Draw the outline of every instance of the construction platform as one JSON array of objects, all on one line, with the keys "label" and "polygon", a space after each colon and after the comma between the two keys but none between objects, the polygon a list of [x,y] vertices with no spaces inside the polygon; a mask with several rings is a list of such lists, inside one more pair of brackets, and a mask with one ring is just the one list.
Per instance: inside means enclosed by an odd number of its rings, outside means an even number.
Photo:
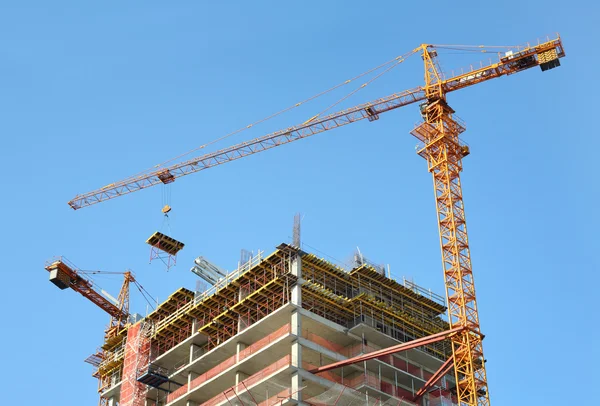
[{"label": "construction platform", "polygon": [[[317,374],[309,372],[317,367],[448,330],[449,326],[442,316],[446,309],[443,298],[408,282],[401,283],[386,276],[380,269],[365,263],[346,269],[288,244],[281,244],[269,256],[258,255],[228,274],[208,290],[201,292],[180,288],[142,321],[122,331],[119,342],[107,348],[95,374],[99,378],[101,398],[106,402],[123,402],[133,396],[144,397],[148,405],[183,406],[239,404],[253,405],[296,404],[366,404],[414,405],[413,396],[452,353],[449,342],[442,341],[402,353],[389,355]],[[420,401],[432,406],[453,404],[454,376],[447,375]]]},{"label": "construction platform", "polygon": [[175,256],[183,248],[185,244],[175,239],[157,231],[150,236],[147,240],[146,243],[163,251],[170,255]]}]

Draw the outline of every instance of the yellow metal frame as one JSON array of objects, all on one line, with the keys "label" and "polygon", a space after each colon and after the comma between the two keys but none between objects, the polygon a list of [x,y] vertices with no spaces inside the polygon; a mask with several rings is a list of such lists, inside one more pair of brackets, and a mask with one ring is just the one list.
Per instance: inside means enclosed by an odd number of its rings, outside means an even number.
[{"label": "yellow metal frame", "polygon": [[433,178],[444,277],[448,307],[448,319],[451,327],[466,327],[465,331],[451,337],[458,405],[490,405],[489,397],[480,327],[471,262],[460,176],[462,169],[462,158],[468,152],[461,143],[458,136],[466,129],[453,115],[454,111],[447,105],[440,71],[436,59],[437,54],[424,44],[422,54],[425,66],[425,93],[428,101],[423,110],[424,121],[411,132],[425,145],[418,153],[427,160],[428,168]]},{"label": "yellow metal frame", "polygon": [[[439,317],[447,308],[443,305],[423,296],[383,275],[369,265],[362,265],[348,272],[312,254],[301,252],[302,260],[302,274],[305,282],[302,286],[303,307],[335,321],[339,319],[351,320],[361,315],[370,315],[391,327],[395,326],[414,337],[419,338],[447,330],[449,325]],[[451,355],[451,348],[444,342],[427,345],[428,350],[445,360]],[[353,291],[349,299],[344,292]]]},{"label": "yellow metal frame", "polygon": [[152,246],[156,247],[165,252],[171,255],[175,256],[185,245],[185,244],[157,231],[150,236],[147,240],[146,243]]}]

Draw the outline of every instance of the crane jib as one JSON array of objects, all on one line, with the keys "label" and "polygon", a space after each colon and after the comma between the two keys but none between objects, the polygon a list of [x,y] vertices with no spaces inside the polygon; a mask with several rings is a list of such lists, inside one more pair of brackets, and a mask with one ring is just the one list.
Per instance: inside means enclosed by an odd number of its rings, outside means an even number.
[{"label": "crane jib", "polygon": [[104,188],[82,195],[77,196],[68,203],[75,210],[123,195],[159,184],[172,183],[176,178],[254,154],[326,131],[365,119],[369,119],[374,114],[378,114],[426,99],[422,88],[415,88],[372,101],[352,108],[328,115],[318,120],[288,128],[205,155],[145,174],[112,184]]},{"label": "crane jib", "polygon": [[558,58],[565,56],[560,37],[540,44],[524,47],[508,52],[496,62],[467,72],[445,78],[427,87],[419,87],[401,92],[316,119],[312,118],[299,125],[282,130],[183,162],[122,180],[99,189],[77,196],[67,203],[75,210],[160,184],[169,184],[179,177],[232,161],[323,132],[365,119],[372,121],[379,118],[379,114],[423,100],[433,86],[440,88],[446,93],[468,87],[495,78],[516,73],[538,65],[544,71],[560,65]]}]

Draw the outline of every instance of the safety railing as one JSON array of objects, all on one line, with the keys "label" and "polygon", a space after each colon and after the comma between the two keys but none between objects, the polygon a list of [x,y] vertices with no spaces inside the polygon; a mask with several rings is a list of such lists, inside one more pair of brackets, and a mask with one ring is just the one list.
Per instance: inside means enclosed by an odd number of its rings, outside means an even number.
[{"label": "safety railing", "polygon": [[174,312],[170,314],[166,317],[160,320],[156,323],[154,331],[157,332],[161,331],[163,327],[169,325],[176,319],[180,317],[189,311],[192,306],[192,301],[186,303],[180,307]]},{"label": "safety railing", "polygon": [[252,268],[257,265],[264,259],[262,251],[259,251],[257,255],[251,258],[251,260],[229,273],[215,284],[203,292],[197,292],[193,301],[194,305],[199,303],[206,299],[207,297],[211,296],[221,289],[230,284],[234,280],[248,271]]},{"label": "safety railing", "polygon": [[73,270],[77,272],[80,272],[81,270],[69,260],[66,257],[62,256],[55,256],[45,261],[45,265],[46,267],[51,265],[56,262],[61,262],[65,264],[71,268]]},{"label": "safety railing", "polygon": [[98,366],[98,370],[104,370],[110,368],[110,366],[119,362],[123,360],[125,351],[125,347],[123,346],[112,352],[106,352],[105,357],[102,361]]},{"label": "safety railing", "polygon": [[411,290],[416,293],[440,304],[445,306],[445,299],[443,296],[433,293],[430,289],[426,289],[403,277],[403,284],[406,288]]},{"label": "safety railing", "polygon": [[165,318],[159,321],[156,326],[156,331],[160,331],[162,327],[170,324],[175,319],[188,312],[193,307],[207,298],[213,295],[221,289],[229,285],[232,281],[236,279],[258,264],[264,259],[262,251],[259,251],[258,254],[249,261],[228,274],[208,289],[202,292],[196,292],[194,300],[187,303]]},{"label": "safety railing", "polygon": [[99,379],[99,385],[98,392],[103,393],[117,384],[122,381],[122,373],[120,367],[113,372],[108,375],[104,376]]}]

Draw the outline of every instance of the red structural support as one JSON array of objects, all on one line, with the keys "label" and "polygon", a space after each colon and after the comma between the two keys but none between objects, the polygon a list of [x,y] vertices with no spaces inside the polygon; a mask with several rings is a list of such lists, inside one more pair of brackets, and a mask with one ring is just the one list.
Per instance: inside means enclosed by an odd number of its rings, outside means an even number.
[{"label": "red structural support", "polygon": [[463,331],[465,327],[459,327],[452,329],[405,343],[400,344],[366,354],[358,356],[324,366],[319,367],[310,371],[312,373],[318,373],[327,371],[356,363],[399,352],[408,350],[440,341],[444,340],[453,335]]},{"label": "red structural support", "polygon": [[451,356],[434,374],[430,377],[422,388],[418,390],[413,399],[413,402],[417,402],[432,386],[451,370],[453,366],[453,359]]}]

